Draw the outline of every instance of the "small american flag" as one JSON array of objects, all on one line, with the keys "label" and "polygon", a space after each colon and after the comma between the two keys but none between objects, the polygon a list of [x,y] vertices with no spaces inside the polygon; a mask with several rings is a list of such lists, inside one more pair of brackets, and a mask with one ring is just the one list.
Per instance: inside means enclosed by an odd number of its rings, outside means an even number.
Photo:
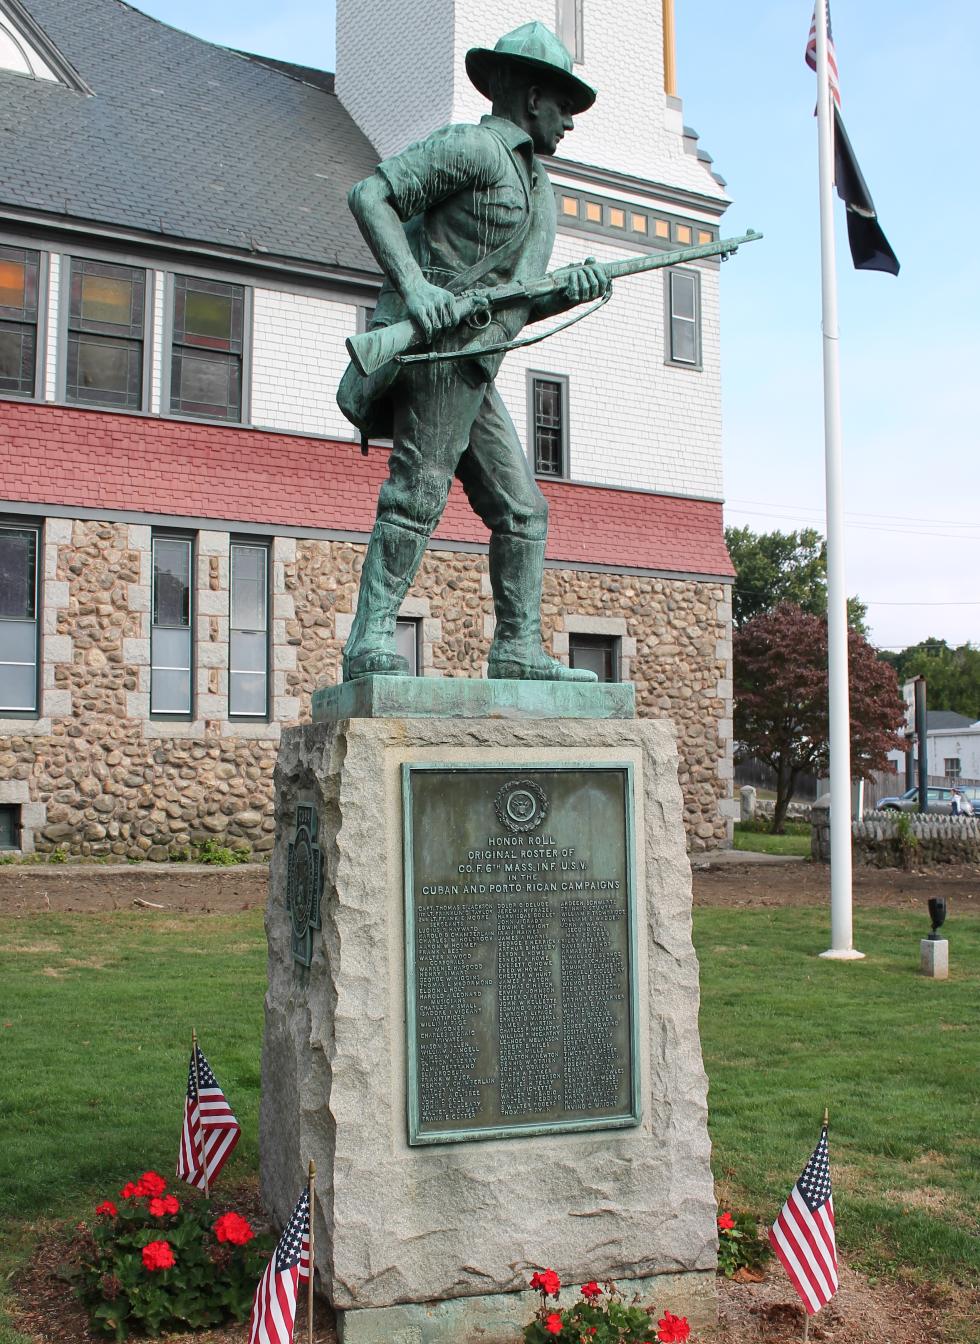
[{"label": "small american flag", "polygon": [[191,1056],[183,1123],[177,1167],[177,1176],[197,1188],[204,1190],[214,1181],[239,1139],[240,1127],[205,1057],[195,1041]]},{"label": "small american flag", "polygon": [[[841,100],[838,71],[830,17],[829,0],[828,0],[827,13],[827,52],[829,81],[831,93],[838,108],[841,106]],[[815,5],[805,52],[805,62],[816,73],[817,67],[817,14]]]},{"label": "small american flag", "polygon": [[828,1151],[827,1127],[824,1125],[818,1144],[769,1234],[770,1243],[793,1283],[809,1316],[814,1314],[832,1298],[839,1285],[835,1242],[834,1219]]},{"label": "small american flag", "polygon": [[304,1189],[257,1288],[250,1318],[249,1344],[292,1344],[299,1281],[309,1279],[309,1233],[310,1211],[308,1191]]}]

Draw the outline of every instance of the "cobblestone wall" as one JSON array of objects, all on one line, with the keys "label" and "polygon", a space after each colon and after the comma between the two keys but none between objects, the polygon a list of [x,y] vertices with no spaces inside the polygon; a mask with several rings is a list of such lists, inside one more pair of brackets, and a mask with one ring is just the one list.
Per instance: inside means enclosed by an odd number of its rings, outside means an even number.
[{"label": "cobblestone wall", "polygon": [[[863,821],[852,823],[852,851],[855,865],[877,867],[917,867],[950,864],[980,864],[980,819],[973,817],[934,816],[911,813],[877,813]],[[829,808],[815,808],[811,845],[812,858],[824,862],[830,862],[830,833]]]},{"label": "cobblestone wall", "polygon": [[[44,546],[48,588],[62,599],[45,637],[42,718],[0,721],[0,773],[31,818],[33,846],[42,852],[61,847],[76,855],[164,859],[208,839],[266,854],[273,842],[272,781],[280,726],[227,721],[227,674],[216,656],[199,663],[197,720],[172,724],[132,712],[148,702],[148,667],[142,651],[148,635],[146,530],[122,523],[58,520]],[[728,588],[719,582],[678,581],[572,570],[548,570],[542,608],[546,643],[567,659],[568,631],[592,628],[622,631],[623,673],[635,681],[640,714],[673,719],[678,734],[686,824],[692,849],[727,844],[731,817],[731,683]],[[271,666],[276,703],[309,716],[309,696],[319,681],[338,681],[342,644],[348,632],[364,548],[354,543],[277,539],[274,586],[286,617],[275,619]],[[404,610],[422,621],[424,675],[482,675],[494,622],[485,555],[439,550],[427,554]],[[213,557],[199,552],[198,589],[213,593]],[[200,613],[198,639],[211,647],[217,615]],[[201,534],[213,548],[219,533]]]}]

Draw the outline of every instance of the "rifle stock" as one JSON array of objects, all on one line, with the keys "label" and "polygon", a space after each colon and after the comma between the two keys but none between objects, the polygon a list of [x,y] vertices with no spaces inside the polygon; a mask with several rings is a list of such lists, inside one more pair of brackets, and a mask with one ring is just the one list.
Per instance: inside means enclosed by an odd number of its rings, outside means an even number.
[{"label": "rifle stock", "polygon": [[[346,347],[352,363],[365,378],[377,372],[392,360],[425,343],[423,334],[411,319],[403,320],[347,338]],[[763,234],[749,230],[746,235],[671,252],[646,254],[606,264],[603,268],[610,280],[645,271],[667,267],[718,255],[726,257],[736,251],[740,244],[760,239]],[[458,296],[455,301],[455,326],[465,321],[477,307],[493,307],[513,300],[519,294],[532,300],[545,297],[563,286],[570,266],[521,285],[507,284]]]}]

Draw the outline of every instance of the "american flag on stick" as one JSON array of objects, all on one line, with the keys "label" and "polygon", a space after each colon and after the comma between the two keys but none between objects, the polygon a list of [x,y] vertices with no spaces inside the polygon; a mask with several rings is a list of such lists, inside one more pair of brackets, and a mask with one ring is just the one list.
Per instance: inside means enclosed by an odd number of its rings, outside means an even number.
[{"label": "american flag on stick", "polygon": [[798,1292],[808,1315],[813,1315],[832,1298],[839,1285],[835,1240],[834,1217],[829,1164],[827,1124],[824,1124],[819,1142],[769,1234],[770,1243]]},{"label": "american flag on stick", "polygon": [[[837,62],[833,39],[829,8],[828,4],[827,21],[827,48],[828,74],[831,92],[838,109],[841,107],[841,98]],[[817,72],[817,15],[815,7],[813,14],[807,43],[805,51],[805,61],[811,70]]]},{"label": "american flag on stick", "polygon": [[177,1176],[191,1185],[208,1193],[210,1187],[230,1155],[240,1137],[240,1126],[197,1042],[196,1033],[193,1038],[184,1115],[177,1166]]},{"label": "american flag on stick", "polygon": [[248,1344],[292,1344],[299,1281],[309,1279],[310,1202],[309,1191],[304,1189],[257,1288],[251,1314]]}]

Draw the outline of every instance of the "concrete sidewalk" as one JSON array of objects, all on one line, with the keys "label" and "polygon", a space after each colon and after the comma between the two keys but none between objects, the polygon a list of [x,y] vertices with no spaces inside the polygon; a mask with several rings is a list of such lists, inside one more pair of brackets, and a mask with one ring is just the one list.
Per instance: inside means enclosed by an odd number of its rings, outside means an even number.
[{"label": "concrete sidewalk", "polygon": [[689,855],[692,869],[700,871],[711,868],[744,865],[775,865],[798,864],[807,861],[805,857],[793,855],[779,855],[731,849],[717,849]]}]

